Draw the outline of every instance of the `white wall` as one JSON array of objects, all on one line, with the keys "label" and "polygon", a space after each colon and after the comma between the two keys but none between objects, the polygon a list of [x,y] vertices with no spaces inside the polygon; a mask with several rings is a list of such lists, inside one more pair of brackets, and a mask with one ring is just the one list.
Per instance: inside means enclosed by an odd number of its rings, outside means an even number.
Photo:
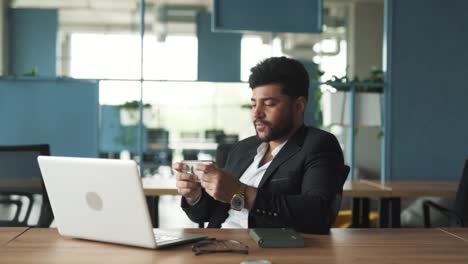
[{"label": "white wall", "polygon": [[[372,67],[382,68],[383,25],[384,20],[383,15],[384,6],[382,1],[381,3],[375,2],[356,2],[351,4],[349,18],[349,48],[348,52],[349,74],[350,77],[358,76],[361,79],[369,76]],[[381,160],[381,142],[378,136],[381,127],[360,127],[356,136],[355,162],[357,167],[362,169],[371,176],[376,177],[380,174]]]}]

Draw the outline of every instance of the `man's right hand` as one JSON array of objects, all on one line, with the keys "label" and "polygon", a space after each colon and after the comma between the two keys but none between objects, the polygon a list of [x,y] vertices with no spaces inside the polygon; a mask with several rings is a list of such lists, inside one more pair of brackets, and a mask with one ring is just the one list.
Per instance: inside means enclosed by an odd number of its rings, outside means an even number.
[{"label": "man's right hand", "polygon": [[183,171],[185,164],[177,162],[173,164],[173,168],[176,172],[176,186],[179,194],[183,196],[187,201],[189,205],[193,205],[197,201],[198,201],[202,193],[201,186],[196,175],[184,173]]}]

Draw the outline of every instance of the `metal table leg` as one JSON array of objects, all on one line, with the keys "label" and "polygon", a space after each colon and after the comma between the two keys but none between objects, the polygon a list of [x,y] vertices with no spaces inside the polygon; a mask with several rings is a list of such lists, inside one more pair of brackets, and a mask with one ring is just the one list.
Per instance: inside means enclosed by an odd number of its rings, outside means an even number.
[{"label": "metal table leg", "polygon": [[352,201],[352,207],[351,226],[353,228],[359,228],[360,226],[360,198],[353,198]]},{"label": "metal table leg", "polygon": [[370,200],[369,198],[364,198],[360,197],[362,198],[353,198],[352,203],[352,220],[351,227],[356,228],[367,228],[370,226],[369,222]]},{"label": "metal table leg", "polygon": [[401,211],[401,198],[393,197],[394,198],[390,198],[390,218],[391,222],[390,227],[395,228],[400,228],[401,226],[401,217],[400,219]]},{"label": "metal table leg", "polygon": [[148,204],[148,208],[152,223],[154,229],[159,227],[159,196],[146,196],[147,204]]},{"label": "metal table leg", "polygon": [[361,201],[361,216],[360,214],[361,222],[361,227],[364,228],[369,228],[370,226],[369,216],[370,210],[370,199],[368,198],[362,198]]},{"label": "metal table leg", "polygon": [[380,201],[379,216],[380,228],[397,228],[401,227],[401,221],[400,217],[401,211],[401,198],[397,197],[393,197],[389,198],[382,198]]},{"label": "metal table leg", "polygon": [[380,199],[379,210],[379,225],[381,228],[385,228],[389,227],[389,199],[387,198],[382,198]]}]

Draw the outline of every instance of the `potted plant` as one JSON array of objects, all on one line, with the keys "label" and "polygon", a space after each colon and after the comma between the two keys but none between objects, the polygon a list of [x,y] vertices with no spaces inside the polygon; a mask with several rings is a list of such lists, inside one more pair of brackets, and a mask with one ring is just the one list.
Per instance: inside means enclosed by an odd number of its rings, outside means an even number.
[{"label": "potted plant", "polygon": [[[120,105],[120,121],[123,126],[129,126],[138,124],[140,117],[140,112],[139,105],[140,107],[140,102],[136,100],[130,101]],[[152,105],[147,103],[143,105],[143,124],[147,125],[151,122],[154,117],[155,119],[155,115],[153,112]]]},{"label": "potted plant", "polygon": [[356,93],[355,102],[355,126],[379,126],[382,124],[381,119],[382,114],[381,103],[381,95],[383,92],[383,72],[378,69],[372,69],[370,77],[361,80],[357,77],[351,80],[346,76],[339,78],[334,76],[329,80],[324,83],[334,88],[335,90],[321,94],[321,108],[323,112],[323,126],[329,126],[334,124],[345,125],[351,125],[350,117],[351,91],[353,85]]}]

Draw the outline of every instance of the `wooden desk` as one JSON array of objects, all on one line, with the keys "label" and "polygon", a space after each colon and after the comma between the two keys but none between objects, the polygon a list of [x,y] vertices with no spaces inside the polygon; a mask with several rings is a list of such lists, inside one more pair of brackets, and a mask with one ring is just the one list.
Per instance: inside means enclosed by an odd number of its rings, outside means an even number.
[{"label": "wooden desk", "polygon": [[450,234],[454,236],[463,240],[468,243],[468,228],[441,228],[441,230]]},{"label": "wooden desk", "polygon": [[249,238],[247,230],[237,229],[232,230],[218,229],[187,229],[186,232],[203,233],[219,239],[236,239],[249,245],[250,251],[248,255],[224,253],[194,256],[190,249],[190,245],[186,245],[162,250],[152,250],[88,241],[79,240],[62,237],[53,229],[30,229],[0,250],[0,259],[2,263],[20,264],[25,263],[150,263],[239,263],[245,260],[266,259],[274,263],[357,263],[361,264],[390,263],[468,263],[468,243],[464,241],[438,229],[333,229],[330,235],[304,235],[306,248],[284,249],[266,249],[260,248]]},{"label": "wooden desk", "polygon": [[176,186],[175,178],[152,177],[144,177],[146,178],[142,178],[142,183],[145,195],[148,196],[173,195],[178,195],[178,193],[175,184]]},{"label": "wooden desk", "polygon": [[390,197],[391,195],[391,189],[380,185],[374,185],[361,181],[351,181],[353,182],[346,181],[343,187],[343,197],[360,197],[375,198]]},{"label": "wooden desk", "polygon": [[[348,197],[367,197],[374,198],[389,197],[391,196],[391,192],[390,188],[385,187],[381,186],[374,186],[364,182],[358,181],[351,182],[346,182],[343,188],[343,196]],[[143,186],[145,195],[149,196],[172,195],[178,195],[177,190],[175,186],[175,178],[149,177],[141,179]]]},{"label": "wooden desk", "polygon": [[209,141],[180,141],[176,142],[171,142],[168,144],[152,143],[148,144],[148,148],[151,150],[165,150],[169,149],[174,150],[181,150],[186,149],[215,151],[217,149],[218,143]]},{"label": "wooden desk", "polygon": [[0,246],[3,246],[29,228],[25,227],[1,227],[0,230]]},{"label": "wooden desk", "polygon": [[458,182],[436,181],[389,181],[382,185],[381,185],[379,181],[373,181],[361,180],[362,183],[387,189],[391,192],[389,196],[380,198],[379,213],[380,227],[400,227],[401,201],[402,198],[414,198],[427,196],[450,197],[454,197],[458,187]]},{"label": "wooden desk", "polygon": [[358,228],[369,227],[370,225],[369,221],[370,203],[371,198],[375,199],[379,199],[391,196],[391,191],[390,189],[377,184],[370,184],[366,182],[360,181],[347,181],[343,187],[343,196],[352,198],[352,214],[351,227]]},{"label": "wooden desk", "polygon": [[42,188],[42,180],[40,179],[35,178],[29,179],[31,178],[25,179],[13,179],[8,178],[4,179],[0,179],[0,193],[1,191],[8,192],[28,192],[42,193],[43,189]]},{"label": "wooden desk", "polygon": [[[387,188],[391,190],[391,197],[410,198],[421,197],[426,196],[449,197],[454,197],[456,193],[458,186],[459,182],[449,181],[451,182],[445,181],[390,181],[382,185],[383,188]],[[380,183],[375,181],[370,181],[372,185],[374,183],[380,185]],[[366,183],[370,182],[368,181],[362,181]]]}]

